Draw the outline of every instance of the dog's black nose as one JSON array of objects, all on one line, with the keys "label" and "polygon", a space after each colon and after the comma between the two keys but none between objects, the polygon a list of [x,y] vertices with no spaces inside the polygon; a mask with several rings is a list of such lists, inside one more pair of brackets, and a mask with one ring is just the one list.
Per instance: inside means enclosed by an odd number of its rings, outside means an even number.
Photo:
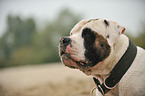
[{"label": "dog's black nose", "polygon": [[70,44],[71,43],[71,39],[68,37],[64,37],[60,39],[60,44],[66,46]]}]

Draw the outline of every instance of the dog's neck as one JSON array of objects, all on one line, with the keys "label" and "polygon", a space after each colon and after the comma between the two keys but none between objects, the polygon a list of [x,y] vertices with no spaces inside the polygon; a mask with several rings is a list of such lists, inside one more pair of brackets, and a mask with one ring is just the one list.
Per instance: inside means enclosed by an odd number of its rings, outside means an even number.
[{"label": "dog's neck", "polygon": [[91,69],[91,71],[86,72],[88,71],[84,72],[89,75],[92,75],[99,79],[103,82],[106,77],[108,77],[111,71],[123,55],[127,49],[129,45],[129,41],[127,36],[126,38],[126,36],[122,34],[115,44],[111,47],[111,52],[108,58],[107,58],[102,62],[99,63]]}]

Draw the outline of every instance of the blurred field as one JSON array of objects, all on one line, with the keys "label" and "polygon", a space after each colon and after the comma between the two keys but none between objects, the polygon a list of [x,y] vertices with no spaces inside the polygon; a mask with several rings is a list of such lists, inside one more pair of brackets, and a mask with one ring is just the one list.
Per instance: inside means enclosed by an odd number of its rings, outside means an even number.
[{"label": "blurred field", "polygon": [[0,71],[0,96],[90,96],[90,90],[95,86],[93,82],[92,78],[87,76],[78,70],[74,70],[66,67],[60,63],[53,63],[53,64],[26,66],[21,67],[17,67],[2,69]]}]

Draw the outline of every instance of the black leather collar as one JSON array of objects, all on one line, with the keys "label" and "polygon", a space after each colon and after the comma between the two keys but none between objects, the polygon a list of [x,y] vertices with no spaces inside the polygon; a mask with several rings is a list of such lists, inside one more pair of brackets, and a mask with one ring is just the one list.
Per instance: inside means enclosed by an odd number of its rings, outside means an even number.
[{"label": "black leather collar", "polygon": [[94,81],[97,86],[99,91],[104,95],[109,91],[115,87],[115,86],[121,79],[130,67],[135,58],[137,53],[137,49],[135,44],[130,40],[129,41],[129,45],[126,51],[119,61],[115,66],[111,72],[109,77],[106,78],[104,83],[102,85],[99,81],[99,80],[94,77],[93,78]]}]

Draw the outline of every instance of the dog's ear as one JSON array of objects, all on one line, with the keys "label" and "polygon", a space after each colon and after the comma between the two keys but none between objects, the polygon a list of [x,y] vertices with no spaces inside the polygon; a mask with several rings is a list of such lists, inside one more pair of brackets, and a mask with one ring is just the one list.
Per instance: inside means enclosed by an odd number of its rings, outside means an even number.
[{"label": "dog's ear", "polygon": [[123,34],[125,32],[125,28],[116,22],[112,21],[108,21],[104,20],[104,22],[108,22],[106,23],[107,25],[106,29],[107,27],[106,32],[107,33],[106,37],[109,44],[111,46],[117,41],[121,34]]}]

